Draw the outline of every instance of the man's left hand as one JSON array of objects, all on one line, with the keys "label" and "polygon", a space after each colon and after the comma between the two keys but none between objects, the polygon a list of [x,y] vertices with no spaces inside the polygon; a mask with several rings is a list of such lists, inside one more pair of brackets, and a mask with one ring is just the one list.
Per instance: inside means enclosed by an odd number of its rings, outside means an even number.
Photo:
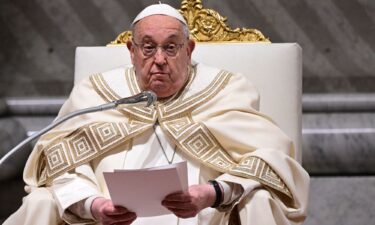
[{"label": "man's left hand", "polygon": [[202,209],[212,206],[214,204],[216,197],[216,193],[214,187],[210,184],[205,184],[201,185],[195,185],[189,186],[188,190],[184,192],[180,192],[171,194],[165,197],[161,204],[171,211],[177,216],[181,218],[187,218],[196,216]]}]

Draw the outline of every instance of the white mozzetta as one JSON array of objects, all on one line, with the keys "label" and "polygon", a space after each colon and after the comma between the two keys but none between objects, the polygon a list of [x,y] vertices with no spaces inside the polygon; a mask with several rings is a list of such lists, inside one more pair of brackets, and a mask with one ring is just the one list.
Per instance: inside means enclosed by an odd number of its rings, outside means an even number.
[{"label": "white mozzetta", "polygon": [[[193,60],[199,62],[236,73],[240,73],[246,76],[257,88],[261,96],[260,107],[260,111],[270,116],[284,131],[294,142],[297,150],[296,158],[301,162],[301,121],[302,111],[301,107],[302,85],[302,51],[298,44],[294,43],[269,44],[265,43],[221,43],[211,44],[197,43],[196,48],[193,53]],[[83,77],[94,73],[103,72],[120,66],[124,66],[130,63],[130,57],[126,46],[108,47],[79,47],[76,49],[75,84]]]}]

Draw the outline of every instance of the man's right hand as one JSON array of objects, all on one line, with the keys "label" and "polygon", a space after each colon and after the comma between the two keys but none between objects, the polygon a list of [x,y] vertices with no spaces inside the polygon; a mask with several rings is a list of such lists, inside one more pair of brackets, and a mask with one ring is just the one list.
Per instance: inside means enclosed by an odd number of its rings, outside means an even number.
[{"label": "man's right hand", "polygon": [[132,223],[137,217],[135,213],[130,211],[123,207],[119,206],[114,206],[112,200],[100,197],[95,199],[94,200],[91,205],[91,211],[94,218],[101,222],[104,225],[111,225],[115,224],[128,225]]}]

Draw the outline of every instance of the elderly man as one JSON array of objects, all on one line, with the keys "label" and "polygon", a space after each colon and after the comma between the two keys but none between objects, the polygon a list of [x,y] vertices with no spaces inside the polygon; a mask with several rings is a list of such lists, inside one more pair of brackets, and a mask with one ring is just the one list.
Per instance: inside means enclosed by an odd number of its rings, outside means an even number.
[{"label": "elderly man", "polygon": [[[120,98],[136,94],[143,90],[151,90],[156,93],[158,100],[154,107],[131,105],[115,110],[83,115],[70,120],[42,137],[38,142],[26,165],[24,176],[29,194],[24,200],[22,207],[7,220],[4,224],[89,224],[93,223],[110,224],[173,224],[210,225],[228,224],[231,216],[237,214],[241,224],[299,224],[305,219],[308,191],[309,176],[294,159],[293,144],[271,120],[257,111],[259,97],[255,88],[240,75],[198,64],[191,64],[191,58],[195,44],[189,37],[187,24],[179,12],[164,3],[145,8],[133,22],[133,38],[127,45],[131,55],[132,65],[88,77],[75,87],[58,115],[62,116],[78,109],[94,106]],[[160,204],[170,210],[170,214],[153,217],[139,217],[124,206],[115,206],[110,198],[102,173],[119,169],[135,169],[169,164],[187,160],[189,174],[187,191],[168,194]]]}]

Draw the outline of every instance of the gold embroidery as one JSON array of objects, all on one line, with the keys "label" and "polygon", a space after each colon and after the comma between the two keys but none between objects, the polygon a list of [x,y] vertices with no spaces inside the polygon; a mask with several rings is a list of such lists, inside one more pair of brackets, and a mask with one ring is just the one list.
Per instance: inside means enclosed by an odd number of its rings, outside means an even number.
[{"label": "gold embroidery", "polygon": [[126,69],[126,74],[128,85],[131,91],[132,96],[133,95],[138,93],[142,91],[138,85],[138,84],[136,76],[134,69],[134,67],[131,67]]},{"label": "gold embroidery", "polygon": [[[221,152],[222,151],[220,146],[216,140],[206,128],[200,123],[196,123],[191,120],[193,119],[186,119],[185,121],[191,124],[185,124],[185,129],[182,135],[177,135],[172,133],[172,136],[176,137],[175,141],[178,146],[188,154],[194,158],[205,163],[212,167],[218,166],[218,168],[214,168],[222,172],[225,172],[228,166],[234,163],[229,157],[224,156]],[[161,123],[162,127],[166,130],[173,131],[167,127],[169,126],[174,126],[170,123]],[[224,161],[229,161],[228,163],[224,163]]]},{"label": "gold embroidery", "polygon": [[[94,129],[94,132],[92,132],[94,135],[95,140],[98,144],[100,148],[104,148],[109,147],[110,144],[119,141],[125,135],[122,131],[121,127],[120,127],[113,123],[105,123],[101,124],[97,124],[92,126],[92,129]],[[125,133],[128,134],[131,132],[130,129],[129,130],[125,130]]]},{"label": "gold embroidery", "polygon": [[133,115],[136,118],[141,121],[150,122],[152,122],[156,120],[156,114],[155,110],[150,107],[134,106],[130,105],[122,108],[121,109],[121,110]]},{"label": "gold embroidery", "polygon": [[121,126],[126,132],[129,136],[132,133],[136,132],[139,133],[139,132],[147,129],[151,127],[152,127],[153,123],[144,123],[140,121],[136,120],[134,120],[130,119],[128,123],[122,123],[120,124]]},{"label": "gold embroidery", "polygon": [[163,123],[164,124],[166,129],[173,137],[173,139],[180,139],[180,136],[184,135],[185,136],[186,136],[186,132],[184,131],[187,131],[189,126],[190,126],[194,123],[193,122],[189,116],[185,116],[180,118],[168,120]]},{"label": "gold embroidery", "polygon": [[[116,109],[127,116],[127,117],[139,120],[145,122],[152,122],[156,120],[155,110],[152,109],[152,107],[146,107],[138,105],[128,105],[120,107]],[[96,74],[90,78],[96,92],[107,102],[115,101],[121,98],[116,92],[111,89],[105,80],[102,74]],[[132,85],[128,85],[131,90],[136,90],[135,84],[132,81]],[[125,79],[128,81],[130,79]],[[127,71],[130,69],[126,69]],[[128,74],[128,72],[125,73]]]},{"label": "gold embroidery", "polygon": [[40,180],[39,181],[40,185],[44,184],[50,180],[82,164],[86,163],[104,153],[126,142],[143,131],[152,127],[152,124],[145,124],[138,121],[131,121],[128,123],[113,123],[108,122],[92,123],[79,128],[67,136],[50,144],[43,149],[46,162],[46,166],[41,174]]},{"label": "gold embroidery", "polygon": [[105,99],[106,101],[107,97],[103,92],[103,90],[102,92],[99,84],[98,84],[96,80],[98,79],[95,77],[100,76],[102,75],[99,74],[94,74],[89,77],[89,78],[92,84],[94,89],[104,101]]},{"label": "gold embroidery", "polygon": [[68,167],[70,166],[69,159],[68,161],[68,156],[66,155],[67,149],[66,143],[62,142],[57,145],[53,146],[50,148],[45,150],[45,152],[48,168],[49,166],[49,171],[56,171],[63,170]]},{"label": "gold embroidery", "polygon": [[[183,93],[175,100],[164,104],[160,103],[155,107],[158,112],[157,118],[166,134],[172,138],[177,146],[189,155],[199,161],[219,171],[237,175],[243,177],[255,179],[263,184],[273,188],[291,197],[290,192],[278,175],[262,160],[255,157],[251,157],[238,163],[232,160],[225,150],[220,145],[216,139],[203,124],[194,122],[190,114],[190,112],[211,99],[219,93],[227,84],[233,75],[226,71],[220,71],[213,80],[207,87],[195,94],[187,98],[183,97],[185,93]],[[126,111],[136,118],[150,118],[152,112],[155,108],[148,108],[150,112],[143,111],[135,106],[126,107]],[[139,90],[139,88],[133,68],[130,68],[126,71],[128,84],[131,90]],[[187,85],[189,88],[195,77],[196,68],[194,66],[191,71],[190,79]]]},{"label": "gold embroidery", "polygon": [[96,74],[89,77],[96,91],[99,91],[100,95],[104,100],[108,102],[121,98],[121,97],[114,92],[108,85],[104,80],[102,74]]},{"label": "gold embroidery", "polygon": [[206,127],[201,123],[194,123],[191,118],[179,118],[181,119],[171,120],[162,124],[162,128],[166,130],[166,133],[173,137],[172,140],[175,140],[175,144],[182,150],[193,158],[214,169],[224,173],[227,173],[243,177],[257,180],[261,183],[285,194],[291,198],[291,193],[279,176],[276,174],[268,164],[259,158],[251,156],[244,159],[239,163],[234,162],[226,151],[222,147]]},{"label": "gold embroidery", "polygon": [[182,144],[181,145],[182,148],[187,150],[191,152],[196,157],[206,161],[206,157],[210,155],[213,152],[218,150],[218,146],[216,142],[214,141],[209,133],[204,132],[203,133],[199,123],[195,123],[194,125],[189,127],[190,128],[186,130],[186,136],[177,141]]},{"label": "gold embroidery", "polygon": [[[291,193],[282,180],[266,162],[259,158],[251,156],[241,160],[240,162],[235,162],[206,127],[201,123],[193,121],[192,117],[190,113],[195,109],[214,97],[226,86],[232,75],[225,71],[221,71],[207,87],[195,94],[187,98],[183,98],[184,92],[178,98],[164,104],[160,103],[153,107],[146,108],[135,105],[130,105],[119,110],[129,118],[129,122],[119,123],[95,123],[89,124],[78,129],[59,141],[55,141],[44,149],[47,170],[41,173],[41,182],[51,179],[108,151],[124,143],[152,126],[157,118],[166,135],[170,136],[177,146],[192,158],[218,171],[256,180],[265,185],[281,192],[291,197]],[[98,94],[106,101],[112,101],[120,98],[108,85],[100,73],[91,77],[91,80]],[[128,86],[132,92],[139,89],[135,79],[135,74],[130,67],[125,73]],[[190,85],[194,77],[192,75],[188,85]]]},{"label": "gold embroidery", "polygon": [[160,117],[159,120],[165,120],[171,117],[177,116],[182,114],[186,114],[187,111],[191,111],[195,109],[201,105],[205,103],[217,95],[218,92],[224,88],[232,76],[232,74],[228,72],[224,71],[220,71],[220,72],[215,78],[209,85],[209,86],[194,95],[182,100],[180,96],[179,101],[174,101],[169,104],[164,105],[160,105],[158,108]]},{"label": "gold embroidery", "polygon": [[65,141],[68,146],[69,147],[65,149],[74,149],[74,151],[67,151],[67,155],[70,156],[72,164],[77,163],[84,159],[94,155],[101,148],[98,148],[98,144],[94,142],[90,133],[89,127],[85,127],[82,129],[77,132],[76,132]]}]

